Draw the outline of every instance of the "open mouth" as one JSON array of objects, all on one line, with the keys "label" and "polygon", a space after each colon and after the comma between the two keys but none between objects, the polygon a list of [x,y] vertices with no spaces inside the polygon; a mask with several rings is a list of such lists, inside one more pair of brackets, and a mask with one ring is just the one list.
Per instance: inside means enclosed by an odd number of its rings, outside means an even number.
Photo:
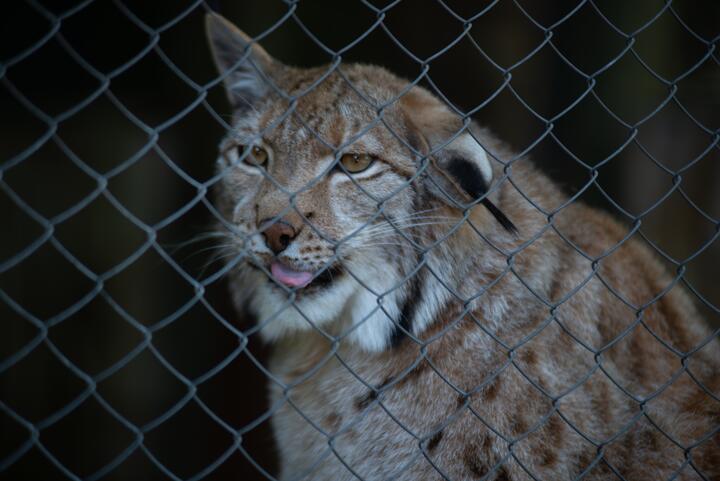
[{"label": "open mouth", "polygon": [[338,276],[342,273],[342,267],[338,262],[324,269],[320,272],[314,271],[304,271],[294,269],[276,260],[271,262],[270,267],[270,271],[276,283],[278,283],[290,288],[300,289],[319,288],[327,286]]}]

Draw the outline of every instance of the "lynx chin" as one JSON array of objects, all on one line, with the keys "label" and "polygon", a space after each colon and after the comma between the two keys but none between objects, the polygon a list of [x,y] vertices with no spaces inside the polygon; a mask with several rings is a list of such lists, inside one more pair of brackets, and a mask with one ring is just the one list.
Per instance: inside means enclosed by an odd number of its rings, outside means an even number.
[{"label": "lynx chin", "polygon": [[487,130],[459,116],[433,94],[376,66],[356,64],[304,69],[283,65],[223,17],[207,15],[208,37],[233,109],[232,129],[221,143],[216,169],[222,174],[216,204],[226,220],[222,227],[243,261],[230,272],[231,290],[236,308],[255,314],[259,334],[274,347],[270,361],[272,422],[280,463],[279,479],[333,480],[603,480],[720,479],[720,347],[687,294],[641,242],[625,238],[630,230],[602,212],[568,199],[556,184],[524,158],[508,163],[515,155]]}]

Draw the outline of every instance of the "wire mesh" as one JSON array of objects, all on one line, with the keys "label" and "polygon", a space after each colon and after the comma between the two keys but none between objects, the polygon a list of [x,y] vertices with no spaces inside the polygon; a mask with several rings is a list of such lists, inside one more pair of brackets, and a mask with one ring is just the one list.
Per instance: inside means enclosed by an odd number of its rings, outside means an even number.
[{"label": "wire mesh", "polygon": [[[275,307],[275,314],[250,324],[232,308],[224,283],[235,267],[253,256],[246,249],[198,260],[197,252],[216,252],[217,235],[194,235],[208,220],[236,232],[212,197],[229,168],[210,172],[214,145],[233,125],[220,97],[227,71],[201,82],[197,71],[209,72],[210,53],[199,29],[205,13],[219,10],[219,2],[189,1],[148,7],[121,0],[68,2],[63,6],[28,0],[17,13],[19,25],[37,30],[31,40],[0,53],[6,139],[0,166],[0,187],[7,216],[0,266],[5,342],[0,357],[2,432],[0,475],[15,479],[158,479],[277,479],[277,462],[268,421],[284,406],[290,406],[328,442],[324,451],[288,479],[313,479],[313,470],[328,458],[338,459],[352,479],[381,479],[360,473],[335,446],[341,434],[318,424],[297,407],[291,391],[332,360],[347,367],[347,375],[368,391],[362,410],[380,409],[412,438],[418,449],[387,478],[398,478],[420,460],[437,479],[455,479],[429,454],[447,426],[468,413],[507,444],[507,451],[475,479],[506,479],[510,462],[528,479],[539,479],[515,447],[558,417],[596,451],[570,479],[625,479],[622,468],[604,458],[605,449],[644,418],[682,451],[682,461],[668,479],[711,479],[693,463],[692,449],[720,433],[720,423],[691,446],[675,441],[646,412],[647,405],[685,374],[716,404],[719,396],[688,368],[693,355],[717,339],[718,331],[688,352],[676,349],[644,323],[644,314],[676,286],[683,286],[715,326],[720,313],[716,283],[720,221],[717,198],[718,150],[717,105],[717,7],[708,4],[705,23],[691,27],[684,4],[670,1],[644,4],[644,17],[629,27],[608,12],[634,10],[588,0],[546,8],[555,18],[520,1],[456,2],[433,0],[421,8],[399,0],[383,4],[362,0],[351,8],[366,15],[367,25],[344,23],[334,48],[320,36],[312,13],[299,15],[306,2],[287,0],[266,7],[221,5],[263,19],[252,41],[264,44],[283,28],[293,28],[328,65],[302,93],[288,93],[268,83],[290,105],[282,119],[291,116],[334,153],[336,167],[344,150],[324,139],[295,110],[298,101],[332,75],[338,75],[378,113],[376,119],[362,128],[346,145],[381,125],[422,158],[423,168],[403,188],[422,175],[431,157],[467,131],[472,116],[502,131],[527,133],[523,149],[504,163],[504,175],[493,183],[513,183],[512,167],[530,154],[541,158],[554,148],[570,161],[563,165],[544,163],[577,188],[563,205],[548,208],[520,189],[520,193],[547,221],[544,229],[506,252],[507,267],[474,297],[480,298],[505,276],[513,276],[532,293],[514,261],[547,231],[558,232],[554,219],[581,198],[610,209],[630,226],[616,247],[592,260],[592,272],[558,300],[535,294],[548,313],[535,330],[510,343],[487,330],[507,359],[469,391],[456,383],[427,351],[466,316],[473,317],[472,300],[443,285],[464,306],[455,320],[428,340],[397,321],[398,337],[417,346],[419,354],[389,382],[376,385],[356,373],[339,352],[339,345],[360,326],[335,335],[316,327],[332,348],[295,383],[287,384],[267,367],[268,347],[257,341],[259,331],[296,303],[296,289],[285,288],[287,303]],[[655,392],[640,397],[628,391],[602,364],[603,349],[587,346],[569,330],[562,331],[593,355],[593,365],[560,394],[553,394],[524,372],[518,356],[556,322],[556,311],[597,275],[603,260],[632,237],[642,239],[670,268],[673,278],[647,305],[632,305],[608,283],[604,286],[635,312],[633,322],[611,344],[644,329],[677,358],[678,367]],[[462,127],[429,153],[421,153],[392,130],[383,113],[414,86],[423,84],[462,118]],[[602,374],[637,404],[637,412],[610,439],[596,440],[583,434],[559,406],[595,374]],[[382,396],[423,364],[460,399],[457,410],[428,432],[415,432],[384,404]],[[488,423],[469,400],[508,371],[516,372],[553,407],[515,437]],[[357,88],[341,69],[367,41],[396,53],[414,74],[401,94],[379,105]],[[423,271],[441,281],[425,257],[469,221],[471,209],[493,191],[469,204],[457,204],[463,213],[450,231],[426,246],[395,228],[418,255],[414,269],[382,291],[350,273],[361,286],[382,300],[410,284]],[[645,35],[669,21],[687,39],[681,68],[657,68],[640,45]],[[495,77],[483,87],[465,86],[480,95],[466,98],[462,109],[444,83],[464,68],[445,63],[460,48]],[[510,61],[477,31],[485,20],[496,26],[489,41],[504,40],[497,13],[511,11],[532,35],[518,39],[524,50]],[[664,242],[668,211],[675,209],[668,199],[678,199],[693,217],[686,230],[700,232],[701,240]],[[587,130],[600,139],[572,144],[563,134],[587,101],[597,110],[581,119],[602,114],[614,125],[593,123]],[[451,26],[434,30],[434,42],[414,49],[403,35],[408,33],[389,19],[403,8],[401,22]],[[633,85],[640,91],[660,92],[650,104],[633,112],[621,101],[612,105],[607,91]],[[659,118],[677,134],[667,162],[642,135]],[[577,42],[585,51],[575,52],[560,31],[577,21],[576,34],[591,24],[609,38]],[[294,199],[323,180],[325,172],[295,193],[265,174],[287,197],[287,206],[272,221],[298,209]],[[543,81],[560,83],[557,109],[537,98]],[[626,155],[642,160],[670,186],[653,181],[643,170],[613,161]],[[73,70],[71,81],[84,87],[64,95],[57,91],[64,69]],[[86,16],[94,25],[71,38],[74,21]],[[265,383],[282,391],[278,403],[265,400]],[[521,71],[552,56],[554,69]],[[518,111],[537,124],[516,129]],[[387,217],[385,203],[394,191],[366,224]],[[566,68],[576,85],[549,73]],[[150,98],[126,96],[135,89],[151,89]],[[681,94],[702,89],[701,104]],[[115,43],[113,56],[103,57],[106,42]],[[357,232],[335,242],[336,250],[352,240]],[[574,252],[588,257],[572,240],[563,238]],[[18,33],[10,23],[14,15],[6,15],[8,36]],[[341,11],[349,6],[308,6]],[[182,184],[170,190],[157,181]],[[517,110],[502,114],[510,100]],[[420,16],[431,3],[435,14]],[[384,309],[382,301],[366,317]],[[638,71],[622,66],[632,60]],[[163,82],[152,83],[162,70]]]}]

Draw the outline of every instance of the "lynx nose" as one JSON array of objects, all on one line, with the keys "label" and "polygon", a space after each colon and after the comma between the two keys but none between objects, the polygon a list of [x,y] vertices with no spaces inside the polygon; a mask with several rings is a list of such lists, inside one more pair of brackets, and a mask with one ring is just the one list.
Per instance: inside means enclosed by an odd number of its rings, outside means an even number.
[{"label": "lynx nose", "polygon": [[[274,254],[278,254],[286,249],[292,240],[296,237],[298,233],[292,225],[283,220],[277,220],[266,228],[262,233],[268,246],[273,252]],[[271,222],[272,218],[262,222],[261,225],[267,222]]]}]

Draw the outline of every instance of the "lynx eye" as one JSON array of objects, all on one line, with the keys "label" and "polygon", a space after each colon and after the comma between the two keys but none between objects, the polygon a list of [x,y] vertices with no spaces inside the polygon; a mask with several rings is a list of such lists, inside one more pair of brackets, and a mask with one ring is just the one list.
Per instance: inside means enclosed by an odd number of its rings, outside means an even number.
[{"label": "lynx eye", "polygon": [[264,166],[267,162],[269,157],[268,153],[264,148],[257,146],[252,146],[250,147],[239,144],[235,144],[230,146],[223,151],[223,154],[228,164],[232,165],[236,164],[245,153],[247,149],[251,149],[243,159],[243,163],[254,166]]},{"label": "lynx eye", "polygon": [[375,159],[374,157],[368,154],[361,154],[349,153],[344,155],[340,158],[340,162],[347,172],[352,173],[358,173],[364,171],[372,164]]},{"label": "lynx eye", "polygon": [[265,165],[268,159],[268,154],[266,150],[261,147],[255,146],[250,147],[251,151],[245,156],[244,162],[248,164],[257,166],[261,166]]}]

